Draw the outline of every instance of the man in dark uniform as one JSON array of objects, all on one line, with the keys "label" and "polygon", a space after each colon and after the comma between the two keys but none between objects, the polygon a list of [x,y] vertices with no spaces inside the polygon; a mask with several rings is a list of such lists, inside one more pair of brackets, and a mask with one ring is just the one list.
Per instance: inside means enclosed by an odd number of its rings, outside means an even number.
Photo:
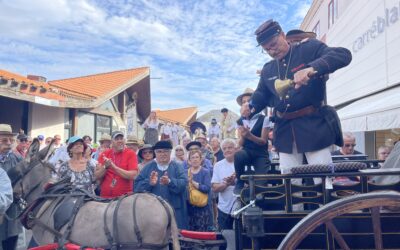
[{"label": "man in dark uniform", "polygon": [[[325,111],[324,103],[326,87],[326,75],[348,65],[351,61],[351,52],[344,48],[336,48],[330,47],[315,39],[308,39],[303,42],[290,45],[287,41],[284,33],[278,23],[269,19],[256,30],[255,34],[258,44],[274,59],[264,65],[258,86],[252,97],[250,104],[253,114],[257,113],[267,106],[274,107],[274,145],[280,155],[280,167],[282,173],[289,173],[291,168],[302,163],[302,155],[305,154],[309,164],[332,163],[329,147],[337,141],[337,136],[324,115]],[[293,80],[291,87],[286,91],[278,93],[275,87],[275,83],[279,84],[289,79]]]}]

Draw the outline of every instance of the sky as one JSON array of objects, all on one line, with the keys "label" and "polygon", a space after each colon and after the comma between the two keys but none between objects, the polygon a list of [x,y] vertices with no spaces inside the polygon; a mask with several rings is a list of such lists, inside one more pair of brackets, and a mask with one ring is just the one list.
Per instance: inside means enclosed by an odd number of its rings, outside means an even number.
[{"label": "sky", "polygon": [[53,80],[146,66],[150,67],[152,109],[172,109],[197,105],[200,115],[210,110],[226,107],[235,112],[240,111],[235,99],[247,87],[255,89],[259,78],[256,73],[270,58],[262,53],[255,40],[254,32],[261,23],[271,18],[281,23],[284,32],[299,27],[313,0],[206,0],[202,1],[178,0],[43,0],[0,0],[0,68],[23,75],[31,74],[44,76],[49,80]]}]

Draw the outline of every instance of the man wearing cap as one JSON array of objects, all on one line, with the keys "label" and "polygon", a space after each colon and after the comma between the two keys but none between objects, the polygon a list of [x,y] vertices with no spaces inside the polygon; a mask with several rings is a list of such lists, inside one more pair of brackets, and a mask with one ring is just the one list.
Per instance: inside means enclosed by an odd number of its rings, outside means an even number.
[{"label": "man wearing cap", "polygon": [[221,123],[220,121],[221,127],[222,139],[231,138],[235,138],[235,127],[236,127],[232,116],[229,113],[227,108],[222,108],[221,110],[222,116]]},{"label": "man wearing cap", "polygon": [[97,161],[99,157],[100,154],[105,151],[109,149],[110,149],[111,141],[111,136],[109,134],[105,133],[103,133],[99,141],[100,145],[100,147],[92,154],[92,158]]},{"label": "man wearing cap", "polygon": [[208,136],[209,140],[214,137],[218,138],[222,137],[220,135],[221,131],[220,127],[217,123],[217,120],[214,118],[212,118],[210,125],[208,129]]},{"label": "man wearing cap", "polygon": [[[8,217],[4,217],[3,221],[0,225],[0,238],[2,245],[2,249],[12,250],[16,248],[18,238],[18,234],[22,232],[22,225],[20,224],[18,219],[12,219],[18,217],[18,209],[16,204],[12,204],[6,213]],[[18,164],[18,162],[22,161],[22,157],[18,155],[12,151],[12,147],[15,142],[16,133],[12,133],[12,129],[10,125],[6,124],[0,124],[0,165],[1,169],[7,172]]]},{"label": "man wearing cap", "polygon": [[187,228],[187,218],[186,195],[186,189],[188,182],[185,171],[181,165],[175,161],[171,161],[171,155],[172,145],[170,141],[158,141],[153,147],[156,157],[153,161],[149,162],[142,170],[135,181],[135,192],[149,192],[162,197],[164,199],[174,208],[177,222],[179,230]]},{"label": "man wearing cap", "polygon": [[125,147],[125,140],[123,132],[119,131],[114,131],[111,136],[112,140],[112,148],[105,151],[99,155],[98,162],[99,164],[96,169],[95,174],[96,178],[100,181],[100,196],[102,197],[111,198],[120,196],[124,194],[133,192],[133,181],[138,172],[137,169],[138,163],[136,153]]},{"label": "man wearing cap", "polygon": [[28,136],[24,134],[19,134],[17,137],[17,145],[15,149],[15,153],[20,155],[23,158],[25,158],[27,152],[29,147],[28,140]]},{"label": "man wearing cap", "polygon": [[[251,99],[250,104],[253,114],[258,113],[267,106],[274,108],[274,146],[280,154],[281,173],[289,173],[291,168],[302,163],[302,156],[304,152],[309,164],[326,163],[331,163],[330,146],[336,142],[337,136],[336,123],[328,123],[325,118],[328,112],[332,113],[324,103],[326,88],[326,75],[348,65],[351,61],[351,52],[345,48],[335,47],[329,47],[325,44],[315,39],[308,39],[307,41],[295,44],[290,44],[285,40],[285,35],[278,22],[269,19],[259,27],[255,33],[257,42],[267,54],[274,59],[265,64],[262,70],[258,86]],[[290,87],[276,89],[275,85],[280,86],[284,85]]]}]

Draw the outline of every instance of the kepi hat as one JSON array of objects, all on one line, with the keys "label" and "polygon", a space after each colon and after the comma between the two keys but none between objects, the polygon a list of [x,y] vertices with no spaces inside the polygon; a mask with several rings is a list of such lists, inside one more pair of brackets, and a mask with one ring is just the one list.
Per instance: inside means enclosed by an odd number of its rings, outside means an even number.
[{"label": "kepi hat", "polygon": [[262,45],[268,42],[269,40],[282,32],[282,29],[278,22],[275,21],[271,19],[265,22],[258,27],[254,34],[256,35],[256,39],[258,43],[258,46]]},{"label": "kepi hat", "polygon": [[18,134],[16,133],[12,133],[12,130],[11,125],[7,124],[0,124],[0,135],[6,135],[15,136]]},{"label": "kepi hat", "polygon": [[236,100],[240,107],[242,104],[242,97],[247,96],[251,96],[254,92],[254,90],[250,88],[246,88],[243,93],[236,98]]}]

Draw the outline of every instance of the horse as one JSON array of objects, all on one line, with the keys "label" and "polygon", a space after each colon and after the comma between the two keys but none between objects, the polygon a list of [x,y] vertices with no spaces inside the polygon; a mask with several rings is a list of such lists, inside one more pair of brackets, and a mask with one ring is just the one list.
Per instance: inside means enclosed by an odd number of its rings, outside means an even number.
[{"label": "horse", "polygon": [[[51,179],[52,172],[56,170],[47,161],[53,150],[53,143],[39,151],[39,141],[35,139],[29,149],[26,158],[8,173],[13,184],[14,200],[24,200],[29,205],[25,212],[25,225],[32,229],[33,236],[36,242],[42,245],[56,242],[60,245],[68,242],[82,246],[98,247],[108,249],[168,249],[170,238],[174,250],[180,249],[177,225],[172,207],[159,197],[146,193],[141,193],[122,196],[113,200],[103,200],[99,197],[83,202],[79,209],[74,205],[82,201],[81,196],[62,194],[43,194]],[[58,225],[54,215],[63,202],[71,199],[74,213],[66,215],[70,217],[65,225]]]}]

